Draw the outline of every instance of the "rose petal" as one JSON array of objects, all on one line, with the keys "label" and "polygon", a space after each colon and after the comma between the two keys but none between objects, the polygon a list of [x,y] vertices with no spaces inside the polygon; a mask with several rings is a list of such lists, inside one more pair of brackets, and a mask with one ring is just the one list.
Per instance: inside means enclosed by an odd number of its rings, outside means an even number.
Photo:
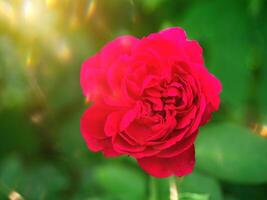
[{"label": "rose petal", "polygon": [[184,30],[178,27],[174,27],[166,29],[162,31],[161,30],[159,34],[165,38],[169,40],[173,43],[174,42],[178,45],[184,44],[183,43],[186,41],[187,37],[186,39],[186,34]]},{"label": "rose petal", "polygon": [[155,156],[142,158],[137,160],[141,168],[151,175],[160,178],[164,178],[173,175],[180,176],[184,176],[192,172],[194,167],[195,161],[195,159],[194,146],[193,146],[189,148],[189,149],[182,153],[177,156],[168,158],[160,158]]},{"label": "rose petal", "polygon": [[186,44],[185,48],[188,53],[189,56],[192,61],[200,64],[204,64],[204,60],[202,54],[202,48],[197,41],[191,40],[193,41],[187,41]]},{"label": "rose petal", "polygon": [[108,115],[112,110],[112,108],[105,106],[107,105],[94,103],[94,104],[87,109],[84,113],[81,119],[81,127],[83,135],[88,135],[97,139],[103,139],[107,138],[104,132],[104,128],[106,120]]},{"label": "rose petal", "polygon": [[125,131],[127,135],[137,142],[137,143],[141,145],[145,144],[147,138],[149,138],[153,133],[153,132],[149,126],[137,120],[135,120],[129,125]]},{"label": "rose petal", "polygon": [[198,79],[201,86],[201,88],[206,98],[207,103],[211,103],[212,107],[213,107],[213,111],[218,109],[219,108],[220,100],[219,94],[220,94],[222,90],[222,86],[219,80],[213,75],[208,72],[207,68],[203,65],[198,64],[194,64],[192,63],[188,68],[194,76],[196,80],[197,79]]},{"label": "rose petal", "polygon": [[197,106],[193,105],[185,116],[179,117],[181,116],[177,117],[178,121],[177,119],[177,124],[176,128],[179,129],[185,128],[188,124],[189,125],[192,120],[194,120],[195,116],[197,112]]},{"label": "rose petal", "polygon": [[120,111],[115,111],[117,112],[113,112],[109,114],[106,120],[104,128],[104,133],[105,131],[106,136],[113,136],[119,133],[120,131],[120,127],[119,129],[120,123],[120,122],[124,114],[124,112]]},{"label": "rose petal", "polygon": [[111,144],[111,139],[106,136],[104,130],[106,119],[108,115],[108,113],[112,112],[112,108],[105,106],[107,105],[98,104],[94,104],[86,110],[83,115],[81,119],[81,124],[80,126],[82,135],[86,142],[89,149],[96,152],[97,151],[103,150],[106,156],[119,155],[113,148]]},{"label": "rose petal", "polygon": [[124,133],[120,133],[122,134],[118,134],[115,138],[114,136],[112,143],[113,141],[114,148],[119,152],[129,154],[132,152],[143,152],[146,147],[144,146],[138,145],[136,142],[135,145],[131,142],[130,143],[127,138],[126,140],[124,135],[124,137],[121,135]]},{"label": "rose petal", "polygon": [[130,55],[135,45],[138,43],[139,39],[135,38],[136,37],[125,35],[127,36],[121,36],[110,42],[105,45],[101,50],[100,56],[101,62],[101,67],[108,69],[111,64],[119,57],[123,55]]},{"label": "rose petal", "polygon": [[113,147],[111,140],[112,139],[107,139],[109,140],[105,140],[107,141],[105,142],[103,150],[102,150],[104,155],[107,157],[115,157],[121,155],[121,153],[116,151]]},{"label": "rose petal", "polygon": [[[178,130],[174,130],[170,133],[169,133],[168,137],[165,141],[164,143],[154,145],[154,148],[161,150],[167,149],[168,148],[172,146],[183,139],[189,132],[190,130],[190,126],[188,126],[183,129]],[[190,133],[191,135],[191,132]]]},{"label": "rose petal", "polygon": [[191,135],[189,134],[193,133],[198,130],[199,126],[201,125],[201,121],[205,111],[206,107],[206,101],[204,96],[202,96],[200,100],[198,101],[200,101],[198,106],[199,106],[197,113],[191,125],[190,124],[191,129],[190,130],[187,134],[186,136]]},{"label": "rose petal", "polygon": [[89,94],[92,99],[96,98],[98,95],[99,91],[104,92],[108,90],[108,86],[105,84],[104,75],[104,71],[99,67],[100,63],[99,55],[97,54],[95,55],[83,62],[80,74],[81,74],[81,77],[80,82],[83,92],[84,96],[86,96],[86,98]]},{"label": "rose petal", "polygon": [[140,112],[140,106],[138,103],[134,106],[135,107],[131,109],[126,112],[122,118],[120,125],[120,130],[125,130],[134,120],[138,115]]},{"label": "rose petal", "polygon": [[183,152],[187,149],[192,146],[196,138],[198,132],[196,130],[196,132],[192,134],[188,137],[178,142],[172,146],[168,148],[161,151],[157,156],[160,157],[173,157],[178,155]]}]

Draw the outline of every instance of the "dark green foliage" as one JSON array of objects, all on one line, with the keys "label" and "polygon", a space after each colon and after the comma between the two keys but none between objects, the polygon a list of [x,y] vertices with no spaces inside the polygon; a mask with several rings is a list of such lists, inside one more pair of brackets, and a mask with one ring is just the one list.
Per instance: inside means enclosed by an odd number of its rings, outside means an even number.
[{"label": "dark green foliage", "polygon": [[203,129],[197,141],[196,146],[197,157],[198,161],[197,166],[202,170],[222,180],[236,183],[251,184],[263,183],[267,182],[267,170],[266,172],[267,164],[267,140],[263,139],[245,128],[236,125],[220,123],[215,124]]}]

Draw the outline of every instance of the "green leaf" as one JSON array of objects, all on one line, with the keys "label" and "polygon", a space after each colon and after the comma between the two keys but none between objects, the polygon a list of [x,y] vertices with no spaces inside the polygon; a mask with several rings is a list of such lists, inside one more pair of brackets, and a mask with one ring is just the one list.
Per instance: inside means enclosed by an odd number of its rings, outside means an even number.
[{"label": "green leaf", "polygon": [[223,200],[222,193],[219,182],[215,179],[212,177],[196,172],[196,169],[193,173],[185,177],[184,178],[179,188],[182,193],[189,192],[197,193],[202,194],[209,194],[210,196],[210,200]]},{"label": "green leaf", "polygon": [[0,129],[4,136],[4,142],[1,143],[0,148],[0,157],[1,157],[7,154],[7,152],[12,152],[15,150],[21,154],[28,156],[35,156],[39,153],[40,145],[39,141],[42,139],[36,133],[34,128],[30,122],[29,118],[25,116],[25,115],[24,111],[20,110],[13,110],[9,109],[7,110],[3,110],[0,114]]},{"label": "green leaf", "polygon": [[0,194],[2,194],[5,196],[7,196],[10,192],[14,190],[18,190],[20,187],[25,173],[20,160],[19,161],[18,157],[13,156],[9,156],[9,157],[1,162],[0,175]]},{"label": "green leaf", "polygon": [[262,183],[267,182],[267,140],[255,134],[243,127],[231,124],[223,123],[218,123],[203,129],[200,134],[196,142],[196,156],[198,168],[222,180],[238,183]]},{"label": "green leaf", "polygon": [[267,82],[267,66],[264,66],[263,70],[262,68],[262,79],[261,77],[258,89],[258,96],[257,100],[259,103],[259,111],[262,119],[260,120],[265,124],[267,124],[267,94],[266,90]]},{"label": "green leaf", "polygon": [[259,84],[256,91],[256,100],[258,101],[259,105],[259,112],[260,112],[263,123],[267,124],[267,94],[266,90],[267,84],[267,59],[266,55],[267,49],[267,26],[266,22],[267,18],[267,14],[261,16],[260,20],[257,20],[258,25],[261,29],[257,39],[257,46],[259,49],[259,53],[256,55],[259,55],[261,59],[260,64],[260,70],[257,79],[259,83]]},{"label": "green leaf", "polygon": [[249,0],[249,3],[248,8],[252,16],[256,16],[259,15],[260,12],[262,7],[263,7],[264,1],[262,0]]},{"label": "green leaf", "polygon": [[231,196],[227,196],[223,199],[226,200],[237,200],[235,197]]},{"label": "green leaf", "polygon": [[238,200],[236,199],[245,200],[266,200],[267,195],[266,186],[267,185],[259,185],[261,184],[253,185],[245,185],[229,184],[225,184],[224,187],[225,190],[233,199]]},{"label": "green leaf", "polygon": [[63,191],[68,188],[69,184],[69,179],[58,169],[52,165],[48,164],[43,164],[42,166],[31,169],[27,174],[26,178],[24,180],[24,184],[22,188],[23,192],[27,198],[28,199],[34,199],[32,200],[39,199],[57,199],[61,196]]},{"label": "green leaf", "polygon": [[169,178],[154,178],[156,191],[157,191],[157,200],[164,200],[168,199],[169,195]]},{"label": "green leaf", "polygon": [[19,51],[16,47],[14,42],[8,37],[4,36],[0,36],[0,81],[1,85],[0,102],[0,109],[3,105],[4,108],[18,108],[22,106],[26,103],[30,101],[29,98],[30,92],[25,74],[25,69],[20,59]]},{"label": "green leaf", "polygon": [[80,166],[85,161],[89,151],[87,148],[86,144],[80,132],[80,119],[82,115],[82,111],[77,112],[73,113],[71,117],[67,118],[60,128],[57,141],[58,141],[56,146],[57,148],[62,154],[67,155],[68,159],[69,160],[66,161],[71,160]]},{"label": "green leaf", "polygon": [[181,195],[180,193],[180,198],[178,199],[183,200],[209,200],[209,195],[205,194],[201,194],[189,193],[182,193]]},{"label": "green leaf", "polygon": [[124,166],[114,165],[108,165],[104,166],[101,166],[96,168],[95,172],[95,176],[98,184],[108,193],[111,194],[121,200],[127,199],[128,200],[144,199],[145,192],[146,188],[144,176],[138,172],[135,168],[131,169]]},{"label": "green leaf", "polygon": [[246,5],[238,1],[224,0],[226,1],[217,0],[212,1],[197,1],[191,6],[186,14],[179,23],[187,32],[190,38],[199,40],[204,49],[205,58],[207,62],[206,63],[210,71],[216,75],[221,80],[223,87],[222,98],[226,103],[236,107],[241,107],[247,99],[250,76],[249,62],[250,58],[250,45],[249,40],[251,31],[248,17],[246,11]]},{"label": "green leaf", "polygon": [[142,3],[145,9],[150,12],[151,11],[155,10],[158,6],[161,6],[159,5],[165,1],[166,0],[142,0]]}]

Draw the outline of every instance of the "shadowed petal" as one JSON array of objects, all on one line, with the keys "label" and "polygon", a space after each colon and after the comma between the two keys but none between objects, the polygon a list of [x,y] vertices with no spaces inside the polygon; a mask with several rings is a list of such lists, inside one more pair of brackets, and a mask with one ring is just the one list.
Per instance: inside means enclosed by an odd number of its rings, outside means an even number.
[{"label": "shadowed petal", "polygon": [[160,178],[164,178],[173,175],[180,176],[184,176],[192,172],[194,167],[195,161],[194,145],[184,152],[174,157],[166,158],[160,158],[155,156],[138,159],[138,162],[141,168],[142,168],[148,173],[153,176]]}]

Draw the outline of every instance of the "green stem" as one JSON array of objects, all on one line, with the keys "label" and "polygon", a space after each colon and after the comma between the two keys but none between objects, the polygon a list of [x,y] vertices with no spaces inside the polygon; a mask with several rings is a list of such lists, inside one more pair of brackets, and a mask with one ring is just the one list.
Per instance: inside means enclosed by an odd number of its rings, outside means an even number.
[{"label": "green stem", "polygon": [[149,178],[149,200],[157,200],[157,189],[156,178],[155,178],[151,176]]},{"label": "green stem", "polygon": [[177,181],[175,176],[173,176],[169,178],[170,192],[170,200],[179,200],[179,193],[177,185]]}]

